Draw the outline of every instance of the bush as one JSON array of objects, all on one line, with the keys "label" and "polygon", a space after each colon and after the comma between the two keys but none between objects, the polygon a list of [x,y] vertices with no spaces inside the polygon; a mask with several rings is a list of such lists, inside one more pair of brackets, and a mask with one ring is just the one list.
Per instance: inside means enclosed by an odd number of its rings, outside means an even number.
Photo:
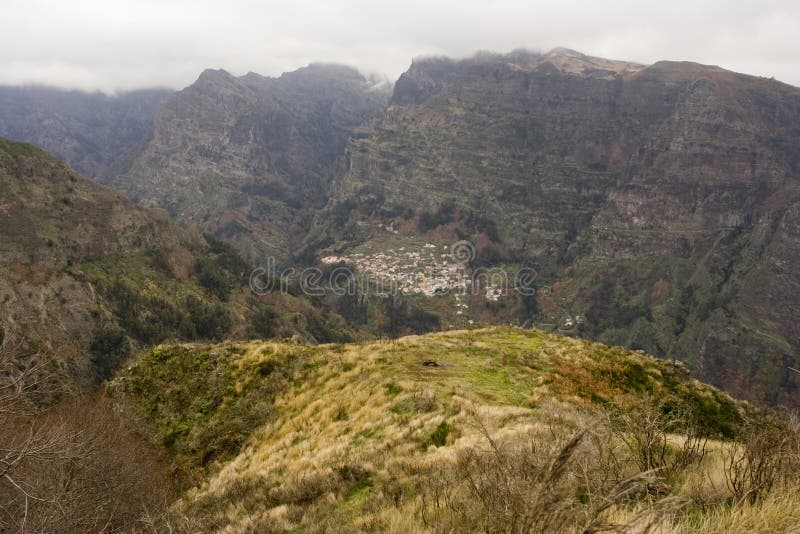
[{"label": "bush", "polygon": [[130,285],[118,279],[106,290],[109,300],[115,304],[115,314],[122,329],[133,338],[145,344],[154,344],[162,341],[178,330],[183,318],[183,313],[164,299],[145,295],[135,289]]},{"label": "bush", "polygon": [[632,495],[642,493],[653,480],[652,475],[640,473],[620,481],[606,480],[594,476],[603,470],[586,468],[586,464],[599,463],[607,459],[593,441],[587,439],[591,433],[586,429],[569,437],[556,435],[540,436],[533,433],[501,443],[492,438],[479,419],[478,424],[483,432],[485,447],[476,446],[460,452],[454,465],[444,465],[439,472],[428,478],[420,489],[423,494],[426,524],[436,525],[437,531],[498,532],[518,533],[539,532],[574,532],[627,531],[635,526],[637,532],[652,532],[664,516],[677,510],[681,503],[671,498],[654,501],[643,511],[635,514],[622,524],[613,524],[606,513],[609,509],[626,505]]},{"label": "bush", "polygon": [[438,315],[413,305],[406,298],[390,298],[380,301],[376,315],[374,327],[378,333],[393,336],[397,336],[409,334],[419,334],[433,331],[439,329],[441,320]]},{"label": "bush", "polygon": [[737,443],[727,449],[725,460],[725,476],[727,485],[737,503],[755,503],[764,495],[768,493],[780,482],[787,482],[791,485],[797,483],[800,472],[800,459],[797,454],[800,449],[800,434],[797,428],[777,421],[770,417],[759,417],[748,420],[743,427]]},{"label": "bush", "polygon": [[198,281],[202,286],[222,300],[226,300],[230,294],[234,286],[230,278],[220,267],[216,262],[208,258],[199,258],[195,264],[195,269]]},{"label": "bush", "polygon": [[167,255],[167,251],[163,248],[154,248],[147,251],[147,256],[150,261],[151,266],[156,270],[170,277],[174,276],[172,268],[169,263]]},{"label": "bush", "polygon": [[365,325],[368,321],[368,309],[366,297],[360,294],[354,294],[347,293],[337,297],[333,306],[336,312],[351,324]]},{"label": "bush", "polygon": [[240,278],[247,273],[250,267],[248,263],[244,260],[236,248],[231,244],[208,233],[203,235],[210,247],[210,252],[215,256],[214,260],[218,267],[225,270],[236,279]]},{"label": "bush", "polygon": [[52,408],[25,413],[18,410],[6,412],[8,396],[0,396],[0,413],[4,413],[0,436],[5,461],[0,479],[0,531],[19,532],[118,532],[137,531],[138,521],[144,515],[163,509],[170,496],[165,469],[159,462],[157,455],[143,439],[144,429],[138,427],[136,418],[100,396],[88,396],[69,399]]},{"label": "bush", "polygon": [[452,200],[445,200],[437,209],[435,212],[424,211],[420,213],[419,217],[418,226],[419,231],[423,233],[443,225],[453,222],[454,218],[455,205]]},{"label": "bush", "polygon": [[[668,399],[660,400],[646,397],[624,409],[613,412],[609,419],[611,434],[624,444],[627,452],[634,461],[641,472],[651,472],[656,473],[670,483],[675,482],[680,474],[690,466],[699,464],[705,455],[707,445],[709,438],[708,434],[692,425],[693,418],[688,409]],[[680,434],[685,438],[680,446],[673,445],[669,435]],[[651,488],[660,492],[659,488]]]},{"label": "bush", "polygon": [[450,433],[452,429],[450,425],[446,421],[442,421],[435,429],[429,437],[428,444],[438,447],[443,447],[446,443],[447,437]]},{"label": "bush", "polygon": [[231,327],[233,322],[228,312],[225,307],[219,304],[207,304],[197,297],[193,295],[189,295],[185,301],[185,307],[198,338],[202,339],[217,340],[223,340]]}]

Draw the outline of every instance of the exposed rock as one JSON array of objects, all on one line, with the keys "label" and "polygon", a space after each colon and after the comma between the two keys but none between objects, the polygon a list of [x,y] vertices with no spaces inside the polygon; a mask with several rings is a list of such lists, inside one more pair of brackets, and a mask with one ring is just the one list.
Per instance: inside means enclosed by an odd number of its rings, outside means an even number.
[{"label": "exposed rock", "polygon": [[143,205],[164,207],[179,221],[196,225],[235,242],[251,257],[258,258],[273,255],[285,258],[295,251],[307,228],[314,210],[325,204],[334,166],[353,130],[383,107],[388,96],[353,69],[341,66],[316,64],[275,78],[264,77],[253,73],[237,78],[222,70],[206,70],[194,84],[170,97],[157,111],[153,139],[136,159],[130,171],[114,180],[114,184]]},{"label": "exposed rock", "polygon": [[[786,367],[800,365],[800,328],[796,322],[800,285],[800,88],[695,63],[661,62],[648,66],[592,58],[570,51],[556,50],[545,55],[521,52],[504,55],[487,54],[461,61],[439,58],[418,60],[400,77],[387,112],[348,144],[348,172],[335,182],[331,213],[339,206],[362,207],[360,213],[434,212],[449,203],[457,211],[487,218],[501,241],[520,262],[535,262],[541,279],[556,288],[551,295],[539,295],[540,321],[556,323],[563,314],[585,316],[582,335],[687,361],[699,377],[752,400],[796,404],[799,381]],[[321,227],[332,228],[331,218],[323,218]]]}]

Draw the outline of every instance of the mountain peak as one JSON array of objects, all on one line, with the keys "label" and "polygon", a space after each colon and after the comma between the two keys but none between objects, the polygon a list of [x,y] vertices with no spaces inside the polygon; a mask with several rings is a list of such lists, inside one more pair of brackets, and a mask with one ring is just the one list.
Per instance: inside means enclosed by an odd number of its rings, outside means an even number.
[{"label": "mountain peak", "polygon": [[555,47],[543,55],[546,57],[562,56],[566,56],[580,58],[586,58],[586,55],[573,49],[571,49],[564,47]]},{"label": "mountain peak", "polygon": [[286,80],[296,80],[304,82],[325,82],[333,80],[352,80],[363,81],[365,78],[356,68],[341,64],[333,63],[315,62],[290,72],[283,73],[279,78]]},{"label": "mountain peak", "polygon": [[210,69],[210,68],[203,71],[198,78],[197,82],[214,83],[227,82],[235,79],[236,78],[227,71],[223,69]]},{"label": "mountain peak", "polygon": [[537,63],[536,68],[549,63],[561,72],[594,77],[613,77],[619,75],[628,75],[642,70],[646,66],[632,62],[608,59],[590,56],[574,50],[562,47],[557,47],[544,54]]}]

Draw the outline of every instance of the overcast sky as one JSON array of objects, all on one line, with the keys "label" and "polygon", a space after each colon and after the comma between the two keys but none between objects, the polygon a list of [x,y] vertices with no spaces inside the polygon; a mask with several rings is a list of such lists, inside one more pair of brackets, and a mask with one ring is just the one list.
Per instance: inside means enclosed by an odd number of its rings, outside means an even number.
[{"label": "overcast sky", "polygon": [[41,83],[65,87],[108,91],[154,86],[179,88],[190,84],[204,68],[224,68],[237,75],[252,71],[273,76],[314,61],[341,62],[394,79],[409,66],[412,57],[431,54],[463,57],[479,50],[506,52],[519,47],[545,51],[560,45],[593,55],[649,63],[662,59],[691,60],[778,79],[800,86],[800,1],[730,1],[691,0],[632,1],[519,0],[407,0],[392,2],[349,0],[307,1],[199,0],[0,0],[0,84]]}]

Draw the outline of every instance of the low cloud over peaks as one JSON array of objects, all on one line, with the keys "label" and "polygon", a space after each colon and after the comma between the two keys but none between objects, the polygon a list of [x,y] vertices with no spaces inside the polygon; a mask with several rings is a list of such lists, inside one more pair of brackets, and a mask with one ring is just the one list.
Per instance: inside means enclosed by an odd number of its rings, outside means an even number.
[{"label": "low cloud over peaks", "polygon": [[682,1],[668,3],[623,1],[610,3],[569,1],[561,2],[502,1],[489,4],[454,0],[387,2],[348,0],[333,2],[282,2],[246,0],[223,2],[204,0],[128,0],[67,3],[56,0],[5,0],[0,25],[0,85],[33,83],[110,92],[152,86],[179,88],[191,83],[204,68],[224,68],[236,75],[252,71],[271,76],[317,61],[343,63],[357,67],[364,72],[395,80],[409,65],[412,57],[438,55],[463,57],[482,49],[505,52],[518,48],[547,50],[559,45],[597,56],[649,63],[662,59],[693,60],[800,85],[800,4],[789,1],[754,2]]}]

